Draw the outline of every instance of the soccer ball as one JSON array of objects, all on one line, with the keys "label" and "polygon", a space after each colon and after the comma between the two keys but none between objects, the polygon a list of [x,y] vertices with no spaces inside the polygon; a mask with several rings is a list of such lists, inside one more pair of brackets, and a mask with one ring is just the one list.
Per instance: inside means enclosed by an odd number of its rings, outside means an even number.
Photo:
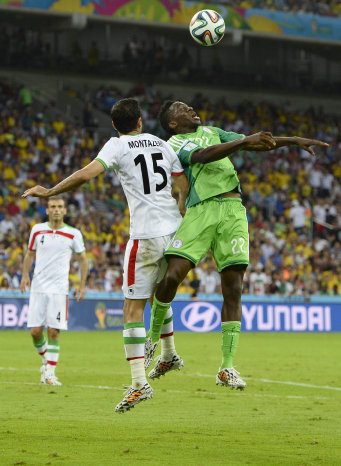
[{"label": "soccer ball", "polygon": [[213,10],[206,9],[208,10],[202,10],[196,13],[193,17],[190,23],[189,27],[190,33],[193,39],[200,44],[204,46],[211,46],[215,45],[223,38],[225,30],[225,24],[224,20],[220,14]]}]

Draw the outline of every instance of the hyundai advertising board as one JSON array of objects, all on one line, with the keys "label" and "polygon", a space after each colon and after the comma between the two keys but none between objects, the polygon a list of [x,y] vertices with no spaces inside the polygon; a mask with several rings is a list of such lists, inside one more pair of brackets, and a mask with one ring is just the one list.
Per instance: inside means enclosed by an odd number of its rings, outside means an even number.
[{"label": "hyundai advertising board", "polygon": [[[242,331],[308,332],[341,332],[341,304],[331,304],[271,302],[271,303],[250,302],[243,304]],[[105,299],[86,299],[80,303],[70,298],[68,330],[121,330],[123,326],[123,300]],[[205,332],[220,331],[220,314],[222,303],[218,301],[176,301],[172,304],[174,317],[174,331],[180,331]],[[24,298],[0,298],[0,329],[25,329],[27,324],[28,300]],[[150,310],[148,306],[145,312],[146,328],[149,328]]]}]

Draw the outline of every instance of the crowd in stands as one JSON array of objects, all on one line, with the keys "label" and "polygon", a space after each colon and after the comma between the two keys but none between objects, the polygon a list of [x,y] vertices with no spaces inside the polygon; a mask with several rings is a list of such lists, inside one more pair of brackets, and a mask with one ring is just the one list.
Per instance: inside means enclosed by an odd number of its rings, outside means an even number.
[{"label": "crowd in stands", "polygon": [[[40,30],[15,26],[1,25],[0,30],[0,54],[2,58],[2,65],[17,69],[49,71],[53,73],[85,73],[96,77],[100,76],[118,79],[130,79],[138,75],[142,81],[152,83],[156,81],[170,83],[201,83],[205,81],[222,88],[226,86],[247,89],[261,89],[265,87],[270,90],[302,92],[307,90],[323,95],[340,95],[340,85],[338,76],[326,70],[334,69],[335,56],[331,53],[325,73],[321,67],[318,74],[312,72],[319,55],[303,48],[304,59],[300,60],[299,66],[286,66],[278,58],[281,53],[288,54],[295,61],[293,50],[286,52],[288,45],[282,45],[283,52],[274,53],[269,46],[269,52],[265,58],[261,46],[253,46],[252,56],[260,59],[252,59],[247,68],[244,60],[234,60],[232,67],[224,48],[216,48],[210,56],[206,55],[207,49],[198,47],[193,40],[180,41],[166,35],[158,35],[156,39],[149,35],[137,34],[127,38],[126,42],[115,47],[115,58],[112,57],[104,42],[92,41],[88,47],[80,40],[70,39],[65,46],[58,49],[56,43],[51,48],[50,37],[43,34]],[[240,54],[245,54],[241,49]]]},{"label": "crowd in stands", "polygon": [[339,0],[209,0],[209,3],[219,3],[233,7],[248,8],[257,8],[262,9],[283,11],[291,13],[302,14],[317,14],[323,16],[332,16],[336,17],[341,15],[341,4]]},{"label": "crowd in stands", "polygon": [[[265,129],[278,136],[295,135],[318,138],[329,143],[329,148],[318,150],[315,158],[294,146],[265,153],[239,152],[231,156],[240,178],[249,222],[250,240],[250,265],[245,277],[244,292],[259,295],[304,296],[323,294],[335,295],[341,292],[341,119],[327,114],[321,108],[298,112],[293,110],[288,102],[279,107],[267,102],[255,103],[245,101],[233,108],[223,97],[216,103],[205,95],[197,94],[191,103],[206,124],[220,127],[226,130],[247,134]],[[26,188],[37,183],[47,186],[53,185],[92,160],[105,141],[101,138],[96,146],[93,135],[79,126],[75,127],[54,116],[47,106],[33,113],[29,90],[24,87],[2,82],[0,86],[0,290],[17,290],[20,282],[23,258],[26,252],[30,230],[35,223],[45,221],[46,200],[32,198],[24,199],[20,196]],[[68,206],[67,223],[81,229],[85,239],[90,268],[87,291],[121,292],[122,270],[124,250],[129,237],[129,215],[126,200],[117,177],[113,172],[106,172],[74,192],[65,194]],[[178,292],[191,294],[220,292],[220,277],[209,253],[201,264],[188,274]],[[141,85],[131,90],[129,95],[138,97],[142,107],[146,130],[164,137],[157,120],[157,114],[164,97],[150,89]],[[112,95],[110,105],[124,94],[117,88],[108,89],[100,87],[89,104],[99,105],[104,93]],[[70,269],[70,284],[73,291],[79,282],[78,265],[75,259]]]}]

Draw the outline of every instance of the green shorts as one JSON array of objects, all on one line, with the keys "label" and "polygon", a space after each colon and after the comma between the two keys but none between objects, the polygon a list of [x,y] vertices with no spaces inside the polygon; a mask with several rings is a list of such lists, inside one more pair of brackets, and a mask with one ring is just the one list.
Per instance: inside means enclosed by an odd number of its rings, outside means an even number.
[{"label": "green shorts", "polygon": [[165,252],[165,255],[177,255],[188,259],[196,266],[205,256],[211,248],[219,273],[228,266],[237,265],[248,265],[249,261],[249,247],[248,224],[246,216],[246,210],[242,203],[240,198],[228,198],[214,197],[200,203],[188,209],[180,226],[174,237],[170,246]]}]

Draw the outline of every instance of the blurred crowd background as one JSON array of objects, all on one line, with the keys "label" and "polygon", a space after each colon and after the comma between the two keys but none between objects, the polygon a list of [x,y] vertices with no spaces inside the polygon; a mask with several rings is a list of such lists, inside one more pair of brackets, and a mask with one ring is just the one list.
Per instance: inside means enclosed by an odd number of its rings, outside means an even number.
[{"label": "blurred crowd background", "polygon": [[209,0],[209,3],[219,3],[233,7],[248,8],[257,8],[262,9],[282,11],[299,14],[307,14],[307,13],[336,17],[341,15],[341,3],[337,0]]},{"label": "blurred crowd background", "polygon": [[[341,120],[324,112],[323,108],[313,108],[300,112],[294,111],[289,101],[279,106],[265,101],[255,104],[247,100],[234,107],[222,97],[217,102],[199,93],[189,102],[199,114],[203,123],[239,133],[249,134],[261,130],[267,130],[278,136],[295,135],[320,139],[330,144],[329,148],[318,150],[315,157],[293,146],[265,153],[239,152],[231,157],[241,180],[244,204],[247,208],[250,236],[250,264],[245,278],[244,293],[259,295],[277,294],[283,296],[338,295],[341,290]],[[28,187],[37,183],[47,186],[52,186],[93,159],[106,140],[98,133],[94,107],[106,111],[120,98],[126,96],[117,86],[100,86],[93,91],[86,86],[80,90],[69,89],[70,95],[76,95],[84,101],[83,120],[74,126],[57,116],[52,104],[39,107],[26,87],[1,80],[0,85],[0,290],[18,290],[21,277],[22,264],[32,226],[46,220],[46,201],[33,198],[22,199],[21,194]],[[87,291],[121,292],[122,269],[125,246],[129,238],[129,213],[125,197],[115,174],[108,172],[91,181],[76,191],[64,195],[68,205],[66,223],[81,229],[84,236],[90,267]],[[220,278],[212,258],[209,253],[199,266],[188,274],[178,291],[196,297],[198,293],[220,293]],[[156,118],[162,101],[169,95],[162,95],[146,85],[139,85],[129,90],[129,95],[138,98],[143,108],[144,130],[165,138]],[[79,281],[78,264],[74,261],[70,271],[70,288],[74,290]],[[108,129],[111,122],[108,115]]]},{"label": "blurred crowd background", "polygon": [[[1,24],[0,33],[0,54],[2,58],[2,65],[11,69],[33,70],[59,74],[69,73],[74,74],[85,73],[92,77],[111,77],[117,79],[131,79],[137,75],[145,82],[186,83],[190,82],[199,85],[207,81],[219,88],[224,87],[287,92],[302,92],[302,90],[323,95],[340,94],[340,76],[331,71],[339,56],[336,51],[315,49],[306,44],[300,49],[289,42],[284,45],[284,50],[280,54],[274,45],[263,47],[261,41],[250,41],[247,53],[241,46],[238,50],[230,48],[228,53],[233,61],[238,61],[230,67],[230,61],[224,54],[214,50],[209,54],[205,54],[205,48],[200,47],[193,41],[177,41],[172,37],[162,33],[157,36],[135,33],[115,46],[115,55],[109,46],[104,50],[103,38],[95,38],[86,42],[76,35],[71,35],[63,46],[57,46],[59,39],[34,27]],[[332,63],[326,67],[320,61],[327,52]],[[307,5],[314,2],[302,2]]]}]

